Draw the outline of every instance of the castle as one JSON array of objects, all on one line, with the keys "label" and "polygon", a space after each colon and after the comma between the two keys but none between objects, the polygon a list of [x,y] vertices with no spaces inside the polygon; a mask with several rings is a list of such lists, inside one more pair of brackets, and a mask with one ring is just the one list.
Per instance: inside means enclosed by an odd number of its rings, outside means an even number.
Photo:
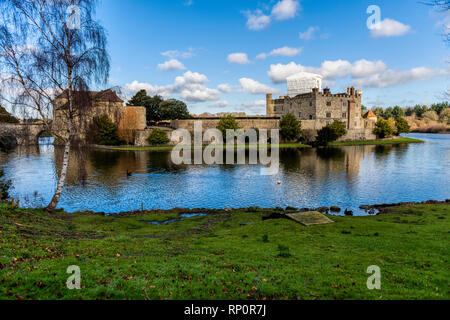
[{"label": "castle", "polygon": [[[301,121],[305,141],[314,141],[317,135],[317,131],[336,120],[346,123],[348,134],[338,140],[343,141],[376,140],[373,130],[378,117],[370,111],[363,115],[361,110],[362,104],[362,91],[349,87],[346,93],[332,94],[329,88],[321,90],[321,76],[307,73],[301,73],[287,78],[288,90],[288,95],[273,99],[270,93],[266,96],[266,106],[267,116],[247,116],[243,113],[234,114],[242,130],[255,129],[279,129],[280,119],[288,113],[292,113]],[[93,117],[105,114],[118,126],[119,137],[128,144],[143,146],[147,144],[146,140],[153,127],[148,127],[146,121],[146,109],[142,107],[124,107],[123,102],[112,89],[98,92],[89,92],[90,98],[89,106],[74,119],[75,125],[74,140],[82,144],[88,141],[89,127]],[[217,115],[205,114],[190,119],[170,120],[170,126],[161,128],[169,134],[172,130],[183,129],[193,132],[195,121],[202,121],[204,130],[216,128],[221,118],[227,115],[226,113]],[[66,112],[68,100],[67,91],[65,91],[54,100],[53,128],[56,134],[67,139],[67,116]]]},{"label": "castle", "polygon": [[342,93],[332,94],[329,88],[321,90],[321,76],[307,73],[302,73],[287,78],[288,90],[288,95],[273,99],[273,95],[269,92],[266,96],[266,111],[268,117],[282,117],[289,113],[294,114],[298,119],[302,121],[302,126],[309,134],[309,138],[313,139],[317,131],[336,120],[346,123],[348,133],[347,135],[340,140],[371,140],[376,138],[373,132],[374,126],[377,121],[377,117],[371,112],[367,112],[364,116],[362,113],[362,91],[357,90],[353,87],[347,88],[347,93]]}]

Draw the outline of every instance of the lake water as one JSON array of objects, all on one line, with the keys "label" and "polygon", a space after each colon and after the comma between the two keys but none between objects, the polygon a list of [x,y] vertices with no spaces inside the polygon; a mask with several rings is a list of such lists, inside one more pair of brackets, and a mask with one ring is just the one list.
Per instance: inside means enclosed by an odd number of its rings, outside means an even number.
[{"label": "lake water", "polygon": [[[94,150],[73,150],[66,187],[59,206],[70,212],[85,210],[114,213],[141,209],[142,204],[145,209],[170,209],[176,207],[188,208],[263,207],[314,207],[335,205],[345,209],[351,209],[360,214],[359,205],[393,203],[408,201],[443,200],[450,198],[450,135],[411,134],[407,136],[424,140],[426,144],[417,144],[390,146],[357,146],[321,149],[290,149],[280,150],[280,173],[274,176],[260,176],[260,165],[174,165],[171,161],[170,152],[151,152],[147,151],[129,152]],[[47,143],[34,148],[19,148],[9,153],[0,153],[0,168],[4,168],[6,178],[12,180],[14,188],[10,195],[21,200],[21,206],[28,207],[44,206],[49,202],[56,187],[57,174],[60,167],[63,150]],[[134,173],[127,178],[127,171]]]}]

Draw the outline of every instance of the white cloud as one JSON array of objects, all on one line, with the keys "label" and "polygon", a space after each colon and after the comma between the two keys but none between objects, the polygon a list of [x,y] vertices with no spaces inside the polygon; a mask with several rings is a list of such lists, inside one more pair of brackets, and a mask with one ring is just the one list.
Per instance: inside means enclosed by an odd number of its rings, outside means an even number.
[{"label": "white cloud", "polygon": [[215,89],[207,88],[204,84],[209,80],[204,74],[188,71],[181,76],[176,77],[173,85],[161,86],[157,86],[146,83],[135,81],[124,86],[127,93],[133,94],[142,89],[146,90],[149,95],[160,95],[164,97],[169,97],[178,94],[183,99],[190,102],[198,102],[219,100],[220,96],[220,92]]},{"label": "white cloud", "polygon": [[175,80],[175,84],[177,87],[181,87],[190,84],[202,84],[208,82],[208,77],[207,79],[206,75],[195,72],[188,71],[182,76],[178,76]]},{"label": "white cloud", "polygon": [[257,101],[245,102],[236,108],[238,111],[247,113],[248,114],[252,113],[255,114],[263,114],[265,111],[266,101],[264,100],[255,100]]},{"label": "white cloud", "polygon": [[185,70],[186,68],[179,60],[173,59],[160,64],[158,64],[158,68],[163,71],[164,71]]},{"label": "white cloud", "polygon": [[266,100],[262,100],[264,99],[260,100],[256,100],[251,102],[245,102],[241,104],[244,107],[257,107],[266,106]]},{"label": "white cloud", "polygon": [[386,70],[387,66],[381,61],[376,61],[374,62],[363,59],[357,61],[352,64],[351,62],[345,60],[325,61],[322,63],[320,68],[310,67],[301,65],[294,62],[287,64],[281,64],[271,65],[268,74],[274,83],[282,83],[286,81],[286,78],[297,73],[304,72],[310,72],[319,74],[323,76],[325,80],[333,80],[337,78],[344,78],[350,76],[357,78],[365,77],[382,71]]},{"label": "white cloud", "polygon": [[308,40],[312,39],[315,31],[319,30],[319,28],[317,27],[310,27],[304,32],[300,32],[299,34],[299,38],[302,40]]},{"label": "white cloud", "polygon": [[229,84],[219,84],[217,88],[220,92],[225,93],[229,93],[231,92],[231,88]]},{"label": "white cloud", "polygon": [[298,55],[302,52],[302,48],[296,48],[284,46],[280,48],[272,50],[270,53],[266,54],[267,53],[262,53],[257,56],[258,59],[264,59],[270,56],[278,56],[293,57]]},{"label": "white cloud", "polygon": [[343,60],[337,60],[335,61],[324,61],[322,64],[321,68],[317,70],[318,73],[322,75],[325,79],[329,79],[342,78],[347,77],[352,68],[352,64],[350,62]]},{"label": "white cloud", "polygon": [[376,38],[379,37],[388,37],[401,36],[409,32],[411,28],[411,27],[395,20],[386,18],[380,22],[374,25],[372,29],[371,30],[371,36]]},{"label": "white cloud", "polygon": [[170,97],[173,90],[173,86],[155,86],[147,83],[143,83],[138,81],[133,81],[133,82],[124,86],[124,89],[128,92],[133,94],[141,90],[146,90],[148,95],[152,96],[157,95],[159,95],[163,97]]},{"label": "white cloud", "polygon": [[186,88],[182,90],[180,96],[184,99],[188,101],[194,102],[198,102],[211,101],[216,100],[220,98],[220,94],[218,90],[208,88],[203,85],[196,84],[192,84],[187,86],[186,87]]},{"label": "white cloud", "polygon": [[351,71],[352,76],[355,78],[360,78],[369,76],[386,70],[387,68],[386,64],[384,62],[380,61],[370,61],[363,59],[362,60],[356,61],[353,65]]},{"label": "white cloud", "polygon": [[265,14],[262,10],[258,9],[254,11],[247,10],[243,12],[247,19],[247,27],[248,29],[256,31],[264,29],[270,25],[273,19],[279,21],[291,19],[295,17],[301,8],[299,0],[281,0],[273,7],[270,14]]},{"label": "white cloud", "polygon": [[256,30],[261,30],[267,27],[271,22],[271,17],[267,15],[263,14],[264,13],[260,10],[256,10],[253,12],[249,11],[245,11],[244,14],[246,15],[247,19],[247,25],[248,29],[258,31]]},{"label": "white cloud", "polygon": [[413,81],[428,80],[432,78],[450,75],[450,69],[445,70],[441,69],[433,69],[425,67],[420,67],[409,70],[395,70],[389,69],[379,73],[372,75],[368,77],[358,79],[353,82],[356,85],[363,88],[384,88],[394,86],[402,85]]},{"label": "white cloud", "polygon": [[249,64],[250,62],[246,53],[231,53],[233,54],[229,54],[227,60],[230,63],[245,65],[243,64]]},{"label": "white cloud", "polygon": [[287,77],[300,72],[311,72],[319,74],[324,77],[323,85],[335,86],[335,79],[344,79],[349,77],[353,78],[352,82],[355,86],[365,88],[382,88],[406,84],[413,81],[426,80],[438,77],[450,76],[450,69],[434,69],[423,67],[413,68],[409,70],[397,70],[389,69],[383,61],[370,61],[362,59],[352,63],[346,60],[324,61],[319,68],[299,65],[293,62],[283,65],[284,64],[271,65],[268,74],[274,83],[281,83],[285,82]]},{"label": "white cloud", "polygon": [[286,78],[297,73],[303,72],[306,71],[304,66],[294,63],[296,62],[292,62],[288,64],[281,64],[271,65],[268,74],[271,79],[274,83],[282,83],[286,81]]},{"label": "white cloud", "polygon": [[194,55],[195,57],[195,49],[191,47],[186,51],[172,50],[166,51],[161,53],[162,56],[172,59],[188,59],[193,57]]},{"label": "white cloud", "polygon": [[300,4],[298,0],[282,0],[277,3],[273,8],[271,13],[273,17],[277,20],[285,20],[294,18],[297,14],[300,8]]},{"label": "white cloud", "polygon": [[218,101],[210,105],[211,107],[216,108],[223,108],[229,106],[229,105],[228,101]]},{"label": "white cloud", "polygon": [[241,90],[244,92],[248,92],[254,94],[265,94],[270,92],[274,93],[279,91],[278,90],[270,87],[270,86],[265,85],[255,80],[248,78],[240,78],[239,82],[241,86]]}]

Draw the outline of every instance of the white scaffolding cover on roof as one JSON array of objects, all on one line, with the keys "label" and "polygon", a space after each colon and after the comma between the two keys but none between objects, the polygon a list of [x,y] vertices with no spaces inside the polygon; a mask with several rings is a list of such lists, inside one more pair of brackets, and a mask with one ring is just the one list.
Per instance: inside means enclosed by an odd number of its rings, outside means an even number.
[{"label": "white scaffolding cover on roof", "polygon": [[306,72],[302,72],[293,75],[287,78],[288,96],[292,98],[300,94],[310,93],[313,90],[311,89],[318,88],[320,92],[322,89],[322,76],[320,75]]}]

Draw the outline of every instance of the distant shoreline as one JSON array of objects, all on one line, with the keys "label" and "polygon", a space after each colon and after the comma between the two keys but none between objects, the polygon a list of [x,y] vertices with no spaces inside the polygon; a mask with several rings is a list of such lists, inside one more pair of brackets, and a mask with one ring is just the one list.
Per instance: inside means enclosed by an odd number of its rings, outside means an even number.
[{"label": "distant shoreline", "polygon": [[[424,141],[418,139],[408,138],[397,138],[393,139],[381,140],[359,141],[337,142],[329,143],[328,146],[346,146],[369,145],[390,145],[410,143],[424,143]],[[91,147],[99,149],[118,151],[170,151],[174,149],[174,146],[145,146],[141,147],[127,146],[110,146],[92,145]],[[312,146],[300,143],[287,143],[278,145],[279,149],[302,148],[312,148]],[[234,146],[235,149],[242,149],[240,148],[250,149],[259,147],[262,145],[256,145],[252,146],[247,145],[243,146]],[[269,148],[275,146],[270,144],[268,145],[263,145]],[[229,149],[225,144],[221,147],[224,149]],[[208,145],[205,145],[200,148],[205,149]],[[193,145],[192,149],[198,149],[201,147],[194,147]]]}]

